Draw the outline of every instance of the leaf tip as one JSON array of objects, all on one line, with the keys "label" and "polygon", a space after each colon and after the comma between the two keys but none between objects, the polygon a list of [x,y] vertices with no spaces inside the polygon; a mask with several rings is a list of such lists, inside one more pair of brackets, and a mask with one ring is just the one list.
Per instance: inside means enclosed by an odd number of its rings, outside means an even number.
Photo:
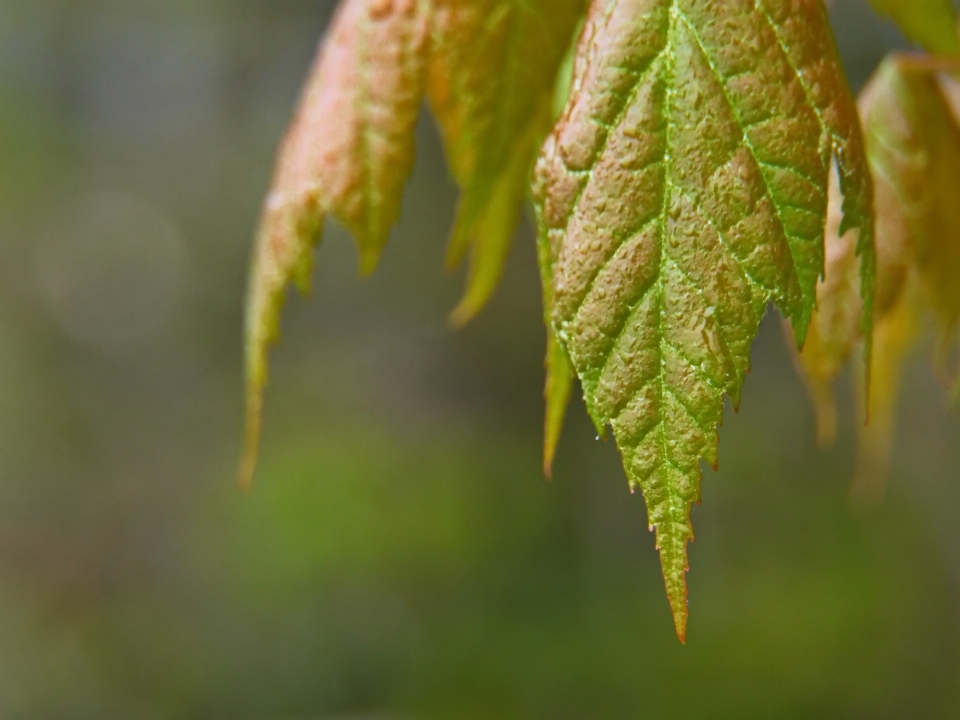
[{"label": "leaf tip", "polygon": [[563,412],[565,408],[552,408],[548,398],[548,406],[545,423],[545,430],[543,450],[543,470],[545,478],[551,482],[553,478],[553,470],[556,453],[562,428],[563,419],[562,414],[559,418],[555,417],[555,411]]},{"label": "leaf tip", "polygon": [[677,636],[681,643],[685,644],[688,616],[688,593],[686,574],[689,568],[687,552],[687,542],[693,538],[688,523],[677,537],[674,530],[656,527],[663,575],[665,583],[667,597],[671,610]]},{"label": "leaf tip", "polygon": [[497,260],[492,268],[487,262],[488,258],[484,257],[482,248],[478,248],[475,252],[471,262],[466,289],[461,299],[449,315],[449,323],[456,329],[462,328],[474,319],[488,303],[494,292],[499,281],[502,270],[502,260]]},{"label": "leaf tip", "polygon": [[558,341],[552,329],[548,327],[547,354],[545,359],[546,377],[544,392],[545,404],[543,462],[544,473],[547,479],[552,479],[553,466],[556,452],[562,432],[566,413],[572,392],[574,372],[566,353]]},{"label": "leaf tip", "polygon": [[256,437],[248,437],[245,443],[236,477],[237,486],[241,491],[246,492],[251,490],[253,483],[253,477],[257,463],[259,451],[259,429],[255,431]]},{"label": "leaf tip", "polygon": [[811,378],[808,383],[815,415],[816,439],[818,446],[822,449],[827,449],[835,445],[838,429],[838,414],[835,396],[829,383],[818,379]]},{"label": "leaf tip", "polygon": [[361,277],[366,278],[370,277],[375,271],[379,264],[382,248],[379,246],[361,242],[359,269]]},{"label": "leaf tip", "polygon": [[555,420],[552,416],[551,409],[548,403],[548,409],[545,422],[545,431],[543,449],[543,469],[544,475],[547,480],[553,480],[553,470],[557,447],[558,447],[561,427],[557,427],[558,423],[562,425],[562,418]]},{"label": "leaf tip", "polygon": [[793,334],[796,347],[798,353],[802,353],[806,344],[807,337],[812,319],[812,309],[805,308],[795,316],[793,320]]},{"label": "leaf tip", "polygon": [[543,470],[544,476],[547,481],[553,481],[553,471],[554,455],[551,448],[544,447]]},{"label": "leaf tip", "polygon": [[[245,436],[237,478],[238,487],[249,490],[256,468],[261,437],[263,399],[268,377],[268,356],[270,347],[279,340],[280,319],[288,285],[292,283],[305,293],[309,291],[313,263],[312,248],[319,240],[323,216],[312,216],[306,211],[274,200],[268,202],[257,238],[249,284],[246,310],[244,351],[246,363],[245,378]],[[302,216],[298,224],[296,217],[298,213]]]},{"label": "leaf tip", "polygon": [[684,584],[683,597],[675,602],[675,598],[671,597],[670,600],[672,613],[677,637],[681,644],[686,644],[687,624],[689,612],[687,605],[685,582]]},{"label": "leaf tip", "polygon": [[444,262],[444,267],[447,272],[454,272],[462,263],[469,249],[476,234],[476,229],[469,219],[465,201],[461,199],[456,211],[456,215]]},{"label": "leaf tip", "polygon": [[505,257],[501,255],[496,257],[490,256],[486,247],[477,247],[472,258],[465,292],[458,304],[450,314],[449,321],[454,328],[462,328],[476,317],[484,308],[488,304],[496,289],[502,274]]},{"label": "leaf tip", "polygon": [[449,324],[455,329],[461,329],[476,317],[481,308],[471,298],[468,293],[455,307],[450,313],[448,317]]}]

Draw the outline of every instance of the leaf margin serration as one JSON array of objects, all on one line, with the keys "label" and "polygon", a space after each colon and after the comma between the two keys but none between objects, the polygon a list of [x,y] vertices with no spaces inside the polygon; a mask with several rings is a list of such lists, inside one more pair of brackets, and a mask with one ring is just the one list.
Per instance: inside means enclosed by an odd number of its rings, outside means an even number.
[{"label": "leaf margin serration", "polygon": [[[784,55],[788,60],[810,106],[815,109],[821,132],[820,143],[827,142],[821,186],[822,208],[821,217],[826,211],[826,172],[830,157],[836,157],[845,191],[845,229],[860,226],[858,249],[861,259],[865,308],[872,306],[873,257],[872,218],[872,189],[864,158],[858,119],[841,70],[823,6],[818,1],[803,3],[809,22],[826,36],[819,41],[829,52],[824,60],[829,66],[816,68],[821,73],[816,78],[831,74],[834,81],[833,96],[815,97],[813,89],[804,82],[803,63],[810,60],[801,54],[791,53],[783,41],[783,28],[776,25],[770,8],[758,0],[754,6],[769,22]],[[571,214],[559,225],[551,225],[553,195],[569,194],[571,190],[558,179],[551,188],[551,164],[559,154],[558,148],[564,127],[576,112],[575,106],[585,78],[592,53],[599,52],[597,36],[602,33],[602,26],[623,3],[612,0],[594,0],[583,35],[577,61],[571,98],[555,130],[545,145],[538,163],[534,184],[539,230],[541,274],[553,276],[549,279],[556,287],[564,282],[553,272],[558,260],[558,247],[562,247],[569,229],[572,215],[579,207],[580,193],[569,209]],[[694,488],[686,507],[679,540],[682,550],[669,560],[665,555],[660,528],[656,527],[667,589],[679,638],[685,640],[687,610],[685,574],[687,569],[686,542],[693,537],[689,523],[689,511],[692,501],[699,501],[700,470],[697,466]],[[592,370],[574,357],[579,349],[568,333],[562,314],[558,316],[552,293],[544,291],[550,338],[556,337],[575,365],[583,387],[588,410],[601,434],[608,424],[613,424],[631,486],[637,484],[630,470],[630,448],[624,446],[614,419],[597,411],[594,397],[596,386],[589,376]],[[780,300],[794,320],[798,342],[802,342],[813,306],[816,281],[823,271],[823,237],[821,224],[818,271],[807,279],[804,295],[806,302],[791,306],[788,295],[766,298],[770,300]],[[579,117],[580,124],[592,121],[607,131],[601,150],[594,155],[589,165],[578,169],[590,177],[604,152],[609,135],[617,126],[606,127],[599,119]],[[736,372],[737,380],[720,391],[721,413],[723,394],[731,395],[736,405],[739,399],[739,387],[742,382],[742,372]],[[648,2],[644,6],[653,13],[657,5],[667,5],[672,24],[679,2],[662,3]],[[700,457],[716,464],[715,442],[711,450],[708,442],[701,445]],[[861,322],[865,336],[871,334],[871,313],[865,309]],[[649,488],[643,487],[651,518],[651,530],[655,526]],[[633,17],[635,27],[643,28],[649,17]],[[714,436],[721,417],[717,414],[710,418]],[[630,91],[635,93],[643,78],[638,76]],[[773,12],[783,11],[783,4],[774,3]],[[796,33],[796,26],[786,28],[786,34]],[[661,377],[660,397],[665,397]],[[660,407],[661,422],[665,411]],[[606,263],[614,256],[608,253]],[[592,284],[588,284],[588,293],[592,291]],[[661,346],[661,364],[663,360],[663,350]],[[568,178],[570,186],[576,183]],[[666,208],[660,212],[662,219]],[[548,377],[550,356],[548,352]],[[598,274],[605,269],[601,266]]]},{"label": "leaf margin serration", "polygon": [[[251,262],[245,317],[245,438],[237,477],[240,487],[250,487],[257,462],[262,429],[263,398],[268,378],[268,350],[279,338],[280,319],[288,285],[293,284],[304,293],[309,292],[314,248],[320,241],[325,217],[334,216],[352,233],[359,251],[361,273],[368,276],[375,269],[392,227],[399,217],[403,188],[412,172],[415,152],[414,132],[423,93],[425,63],[429,45],[426,20],[427,0],[344,0],[337,9],[320,45],[292,121],[280,144],[270,189],[263,207]],[[389,118],[374,107],[374,94],[378,102],[391,108]],[[379,155],[371,145],[382,142]]]},{"label": "leaf margin serration", "polygon": [[[413,170],[415,128],[423,98],[428,96],[445,142],[449,167],[461,191],[461,210],[455,219],[450,260],[459,252],[472,251],[465,295],[450,316],[454,325],[464,325],[485,306],[499,282],[512,243],[540,142],[550,129],[555,78],[569,45],[586,0],[564,0],[564,13],[552,13],[550,29],[559,36],[538,42],[557,45],[536,67],[544,87],[528,88],[519,106],[506,109],[494,98],[490,125],[497,127],[507,115],[517,122],[504,141],[499,165],[487,163],[478,174],[460,159],[463,154],[479,156],[488,148],[483,119],[469,117],[470,92],[443,93],[450,88],[477,70],[469,62],[450,65],[452,48],[471,44],[471,32],[457,34],[438,21],[444,11],[485,20],[484,7],[495,7],[511,20],[554,10],[553,0],[341,0],[322,41],[293,120],[279,148],[271,187],[264,205],[251,262],[245,318],[245,359],[246,431],[237,482],[249,487],[259,452],[269,349],[278,339],[281,312],[290,283],[309,291],[313,249],[320,241],[325,217],[334,216],[352,233],[360,252],[360,274],[370,275],[378,263],[393,224],[399,219],[403,189]],[[381,164],[367,146],[377,136],[369,128],[378,125],[400,151]],[[513,26],[510,31],[519,39],[512,51],[525,51],[531,35]],[[408,87],[397,87],[391,77],[404,72]],[[517,66],[509,48],[493,48]],[[357,145],[370,156],[356,160]],[[501,80],[491,76],[486,82],[488,90]],[[358,99],[365,87],[369,94],[364,103]],[[371,179],[371,166],[380,173]]]}]

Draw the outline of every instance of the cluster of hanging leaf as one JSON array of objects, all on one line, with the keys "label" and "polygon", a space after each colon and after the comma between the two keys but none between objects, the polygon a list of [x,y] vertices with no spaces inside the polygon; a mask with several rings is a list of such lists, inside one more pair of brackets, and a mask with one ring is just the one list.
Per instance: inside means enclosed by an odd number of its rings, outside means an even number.
[{"label": "cluster of hanging leaf", "polygon": [[[925,316],[932,316],[936,335],[934,362],[939,376],[955,397],[960,390],[956,373],[951,367],[951,339],[960,311],[960,86],[952,75],[960,71],[960,46],[954,9],[948,0],[915,1],[873,0],[877,10],[897,20],[909,38],[934,54],[898,54],[885,59],[858,100],[867,156],[875,188],[876,297],[874,307],[873,361],[869,367],[870,376],[856,382],[860,409],[869,416],[869,423],[860,427],[852,500],[867,507],[881,499],[889,467],[901,368],[906,357],[921,338]],[[860,311],[852,235],[840,233],[839,187],[832,185],[827,224],[826,273],[817,290],[818,309],[798,361],[816,410],[819,441],[831,445],[837,432],[837,412],[831,385],[856,345],[863,341],[856,324]]]},{"label": "cluster of hanging leaf", "polygon": [[[328,214],[350,229],[359,246],[362,273],[373,271],[399,213],[402,191],[414,165],[414,126],[425,97],[439,125],[451,174],[462,191],[446,262],[451,269],[470,256],[466,293],[451,318],[463,325],[482,308],[498,282],[523,203],[533,194],[548,341],[544,465],[548,476],[574,382],[579,379],[588,411],[601,435],[612,428],[631,488],[641,488],[657,543],[678,636],[684,641],[687,617],[686,579],[691,504],[698,501],[702,459],[716,467],[718,432],[726,396],[737,406],[753,342],[768,304],[775,303],[788,323],[817,405],[823,438],[836,426],[829,385],[857,344],[862,346],[869,366],[876,317],[873,410],[878,428],[864,435],[864,456],[883,457],[895,394],[896,368],[911,340],[921,302],[933,306],[942,327],[941,347],[960,309],[960,267],[959,206],[949,200],[960,179],[960,141],[942,71],[952,69],[951,60],[912,57],[887,60],[858,108],[847,87],[822,0],[342,0],[281,150],[255,250],[247,311],[247,442],[239,480],[249,485],[256,462],[269,345],[276,337],[287,284],[308,288],[313,250]],[[959,52],[949,0],[873,0],[879,10],[895,18],[912,38],[943,54]],[[874,182],[880,203],[874,244]]]}]

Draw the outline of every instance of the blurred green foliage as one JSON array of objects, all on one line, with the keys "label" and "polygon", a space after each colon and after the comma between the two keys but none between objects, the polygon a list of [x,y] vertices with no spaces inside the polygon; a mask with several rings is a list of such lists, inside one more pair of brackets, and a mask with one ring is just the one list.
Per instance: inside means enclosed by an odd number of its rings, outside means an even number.
[{"label": "blurred green foliage", "polygon": [[[242,496],[231,483],[241,434],[240,315],[250,241],[273,152],[333,3],[322,0],[4,0],[0,5],[0,720],[132,718],[952,718],[960,714],[960,482],[960,425],[944,413],[924,357],[910,368],[890,496],[874,515],[858,518],[847,504],[853,433],[827,454],[815,449],[812,415],[772,317],[760,335],[740,414],[729,413],[722,435],[720,473],[707,473],[692,554],[690,640],[685,648],[676,643],[641,499],[628,493],[614,446],[598,442],[580,411],[565,432],[552,484],[543,481],[539,467],[543,335],[532,233],[523,229],[503,287],[481,319],[458,334],[444,324],[463,283],[439,272],[455,200],[432,125],[422,123],[418,166],[399,227],[376,276],[361,283],[349,238],[334,228],[320,251],[316,294],[291,303],[268,397],[263,465],[252,494]],[[841,47],[856,84],[900,37],[856,0],[836,0],[833,11]],[[150,263],[136,262],[143,243],[150,243]]]}]

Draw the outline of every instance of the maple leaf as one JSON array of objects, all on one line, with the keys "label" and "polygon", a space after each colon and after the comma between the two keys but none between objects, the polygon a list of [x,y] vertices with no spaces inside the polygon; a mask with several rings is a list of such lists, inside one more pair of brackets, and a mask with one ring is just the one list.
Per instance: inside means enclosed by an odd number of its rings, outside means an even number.
[{"label": "maple leaf", "polygon": [[861,339],[862,306],[859,288],[858,264],[856,256],[856,231],[839,232],[842,219],[842,199],[837,174],[834,169],[831,173],[825,236],[825,274],[817,288],[817,310],[812,317],[802,352],[796,348],[788,323],[784,323],[789,345],[793,351],[801,374],[805,381],[816,415],[817,439],[822,448],[835,442],[838,425],[836,403],[832,385]]},{"label": "maple leaf", "polygon": [[[863,504],[872,504],[880,497],[887,472],[902,360],[918,337],[919,314],[927,306],[937,319],[939,364],[942,368],[950,336],[960,314],[960,289],[955,280],[960,272],[960,206],[955,202],[960,186],[960,130],[957,119],[957,85],[942,71],[960,69],[960,60],[896,55],[885,60],[859,98],[859,107],[863,120],[868,158],[875,185],[877,269],[875,355],[871,380],[870,426],[861,429],[858,444],[858,464],[853,487],[854,497]],[[849,319],[861,307],[855,280],[850,273],[853,254],[850,236],[840,238],[828,225],[828,259],[833,253],[835,270],[828,267],[826,279],[817,287],[818,310],[799,361],[818,411],[821,438],[827,438],[833,403],[831,384],[861,336]]]},{"label": "maple leaf", "polygon": [[349,0],[340,7],[320,51],[291,126],[279,150],[275,175],[264,209],[252,264],[246,319],[247,428],[244,454],[239,472],[240,485],[250,484],[256,463],[261,427],[263,391],[267,376],[267,347],[276,338],[286,286],[292,281],[307,290],[312,269],[312,248],[319,240],[325,216],[335,215],[354,235],[360,250],[362,272],[372,273],[391,228],[399,217],[402,189],[412,170],[415,154],[413,133],[425,85],[424,71],[428,48],[428,23],[423,0]]},{"label": "maple leaf", "polygon": [[446,261],[451,269],[460,263],[467,251],[473,249],[466,293],[452,315],[455,324],[463,325],[484,306],[499,281],[523,203],[528,196],[529,180],[536,155],[553,122],[554,82],[584,10],[585,0],[561,0],[526,2],[519,0],[436,0],[432,13],[434,48],[429,70],[428,91],[430,102],[444,138],[450,169],[462,192]]},{"label": "maple leaf", "polygon": [[774,301],[792,321],[799,341],[804,337],[815,302],[816,283],[824,268],[823,232],[830,161],[835,156],[844,197],[842,231],[857,226],[864,302],[863,329],[870,335],[873,265],[871,189],[856,111],[839,64],[823,5],[819,0],[593,0],[582,37],[569,102],[543,150],[535,176],[543,274],[549,276],[549,323],[580,378],[588,410],[600,433],[612,426],[631,487],[641,487],[656,540],[679,639],[685,640],[687,544],[692,538],[690,506],[699,500],[700,460],[717,464],[717,434],[726,394],[738,403],[752,343],[768,302]]},{"label": "maple leaf", "polygon": [[312,253],[327,215],[335,217],[353,233],[360,251],[362,273],[372,273],[400,211],[403,188],[412,171],[415,156],[414,131],[423,97],[428,96],[442,132],[451,171],[463,191],[447,262],[455,265],[469,248],[473,253],[466,295],[452,316],[461,325],[479,311],[499,281],[539,146],[550,128],[555,79],[579,22],[585,0],[343,0],[323,43],[293,122],[281,146],[256,245],[248,298],[246,338],[247,372],[247,435],[238,479],[248,486],[256,463],[269,345],[276,337],[285,289],[292,280],[305,290],[309,286]]},{"label": "maple leaf", "polygon": [[[878,223],[889,228],[878,243],[881,260],[889,256],[883,265],[906,264],[918,272],[926,300],[937,321],[939,347],[945,348],[951,331],[960,315],[960,284],[955,280],[960,274],[960,205],[956,201],[960,186],[960,129],[957,112],[951,103],[956,94],[956,84],[942,73],[960,69],[960,59],[938,59],[898,54],[884,61],[864,95],[863,115],[870,163],[879,193],[883,193],[886,202],[877,205]],[[883,276],[889,273],[880,274],[880,280],[890,285],[883,295],[892,296],[897,287]]]},{"label": "maple leaf", "polygon": [[[882,500],[891,462],[893,440],[899,398],[900,378],[904,362],[914,347],[919,336],[922,307],[918,277],[911,271],[905,278],[896,302],[877,320],[874,333],[874,349],[869,402],[869,423],[861,424],[857,438],[857,460],[850,492],[854,505],[866,511],[874,507]],[[865,383],[858,382],[858,405],[866,413]]]}]

